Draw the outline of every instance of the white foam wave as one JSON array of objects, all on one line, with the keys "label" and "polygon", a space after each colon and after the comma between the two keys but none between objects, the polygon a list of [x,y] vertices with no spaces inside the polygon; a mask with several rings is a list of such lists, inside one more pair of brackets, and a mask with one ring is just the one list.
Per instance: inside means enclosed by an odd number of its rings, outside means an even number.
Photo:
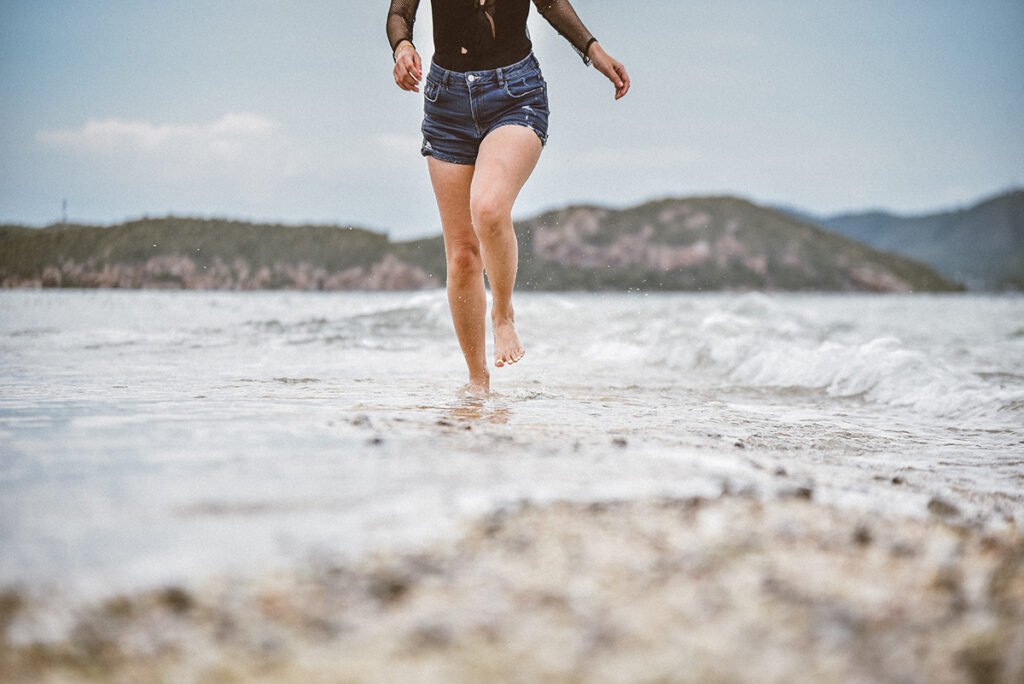
[{"label": "white foam wave", "polygon": [[1024,388],[1016,383],[1005,383],[963,367],[950,367],[945,361],[922,350],[909,347],[896,337],[884,336],[867,339],[830,339],[827,330],[813,326],[801,319],[757,306],[744,306],[754,317],[731,311],[715,311],[706,316],[699,329],[702,340],[693,357],[693,367],[740,387],[779,388],[797,388],[819,390],[832,397],[861,397],[867,401],[908,409],[934,418],[1021,424]]},{"label": "white foam wave", "polygon": [[939,418],[984,419],[1020,419],[1020,407],[1024,394],[1020,388],[1001,386],[965,369],[953,368],[921,351],[907,348],[897,337],[881,337],[858,343],[846,343],[827,340],[817,343],[804,337],[783,334],[763,336],[744,335],[719,341],[704,357],[731,382],[739,386],[818,389],[832,397],[861,397],[868,402],[907,408]]}]

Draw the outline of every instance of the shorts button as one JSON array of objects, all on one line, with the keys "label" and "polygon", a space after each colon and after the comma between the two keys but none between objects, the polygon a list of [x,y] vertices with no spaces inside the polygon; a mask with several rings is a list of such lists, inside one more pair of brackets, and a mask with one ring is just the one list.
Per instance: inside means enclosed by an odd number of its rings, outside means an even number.
[{"label": "shorts button", "polygon": [[467,80],[471,83],[475,81],[477,77],[473,74],[469,74],[467,77]]}]

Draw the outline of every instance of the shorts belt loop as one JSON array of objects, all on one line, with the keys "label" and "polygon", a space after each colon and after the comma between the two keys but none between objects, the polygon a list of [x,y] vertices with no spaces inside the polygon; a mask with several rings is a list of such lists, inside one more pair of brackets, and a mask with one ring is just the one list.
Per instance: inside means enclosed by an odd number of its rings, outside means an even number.
[{"label": "shorts belt loop", "polygon": [[497,79],[499,87],[504,88],[505,86],[505,79],[504,68],[499,68],[495,71],[497,71]]}]

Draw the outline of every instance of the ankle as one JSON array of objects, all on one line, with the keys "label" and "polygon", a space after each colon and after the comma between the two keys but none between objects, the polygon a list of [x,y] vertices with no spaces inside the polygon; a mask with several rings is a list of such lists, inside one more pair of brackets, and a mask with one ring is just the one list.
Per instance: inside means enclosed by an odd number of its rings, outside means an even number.
[{"label": "ankle", "polygon": [[492,307],[491,318],[493,324],[510,323],[514,323],[514,311],[510,305],[507,309],[501,310]]}]

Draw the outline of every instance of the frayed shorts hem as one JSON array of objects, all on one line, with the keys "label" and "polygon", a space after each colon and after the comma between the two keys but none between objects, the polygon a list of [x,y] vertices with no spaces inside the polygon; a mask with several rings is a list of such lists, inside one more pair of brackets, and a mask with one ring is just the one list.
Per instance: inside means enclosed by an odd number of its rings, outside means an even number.
[{"label": "frayed shorts hem", "polygon": [[440,161],[463,165],[475,165],[476,158],[458,157],[442,153],[432,149],[429,149],[424,146],[421,150],[421,155],[424,157],[432,157]]},{"label": "frayed shorts hem", "polygon": [[[457,164],[468,165],[475,165],[476,161],[476,156],[473,157],[453,155],[438,151],[431,146],[424,140],[421,150],[422,157],[432,157],[441,161]],[[538,136],[543,148],[547,143],[547,137],[534,127],[525,122],[513,121],[502,121],[497,124],[488,131],[488,135],[499,128],[512,125],[526,128]]]}]

